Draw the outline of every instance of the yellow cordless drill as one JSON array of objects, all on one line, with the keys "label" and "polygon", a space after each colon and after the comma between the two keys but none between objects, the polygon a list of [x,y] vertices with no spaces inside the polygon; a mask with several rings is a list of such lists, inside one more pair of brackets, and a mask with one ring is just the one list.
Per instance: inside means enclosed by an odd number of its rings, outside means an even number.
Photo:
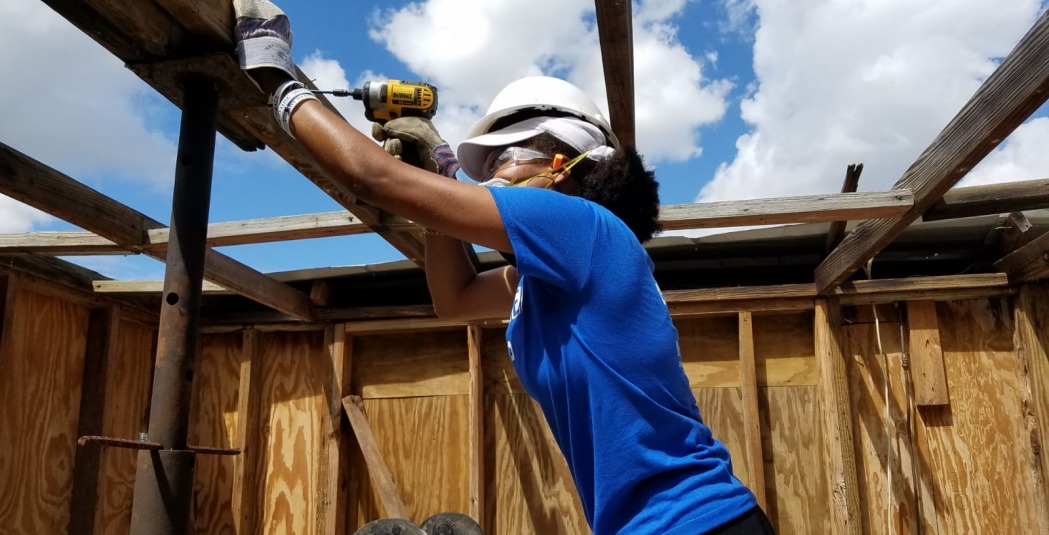
[{"label": "yellow cordless drill", "polygon": [[437,90],[433,85],[422,82],[396,80],[370,81],[364,83],[362,88],[350,90],[340,89],[314,92],[343,97],[350,96],[357,100],[363,101],[366,119],[382,124],[391,119],[411,116],[432,119],[437,110]]}]

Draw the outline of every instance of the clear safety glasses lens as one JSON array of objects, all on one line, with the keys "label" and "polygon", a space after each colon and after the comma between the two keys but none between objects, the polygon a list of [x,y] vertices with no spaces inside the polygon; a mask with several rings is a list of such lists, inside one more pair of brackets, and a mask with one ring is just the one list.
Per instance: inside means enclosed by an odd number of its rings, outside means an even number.
[{"label": "clear safety glasses lens", "polygon": [[532,161],[539,160],[549,160],[553,158],[549,155],[532,149],[520,147],[508,147],[503,150],[496,150],[491,153],[486,160],[482,170],[485,177],[491,178],[496,171],[512,160],[515,166]]}]

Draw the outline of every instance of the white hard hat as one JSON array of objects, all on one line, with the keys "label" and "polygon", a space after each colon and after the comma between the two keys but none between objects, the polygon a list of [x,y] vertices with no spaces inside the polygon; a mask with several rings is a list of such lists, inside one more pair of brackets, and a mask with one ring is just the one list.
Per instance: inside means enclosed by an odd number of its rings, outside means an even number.
[{"label": "white hard hat", "polygon": [[520,79],[509,84],[494,98],[485,116],[472,126],[468,132],[468,139],[488,133],[495,122],[501,119],[523,111],[533,111],[553,110],[577,117],[600,128],[614,148],[620,148],[619,142],[613,132],[609,123],[593,100],[588,97],[583,91],[571,83],[557,78],[542,76],[534,76]]}]

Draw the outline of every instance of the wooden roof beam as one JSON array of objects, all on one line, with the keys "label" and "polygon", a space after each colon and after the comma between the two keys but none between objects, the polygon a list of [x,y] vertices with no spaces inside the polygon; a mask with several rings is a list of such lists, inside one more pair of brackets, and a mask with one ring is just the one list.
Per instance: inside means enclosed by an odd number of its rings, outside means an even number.
[{"label": "wooden roof beam", "polygon": [[[349,187],[330,178],[297,142],[276,126],[264,96],[240,69],[233,58],[231,34],[233,19],[232,5],[229,1],[163,0],[144,0],[137,2],[110,0],[84,0],[77,2],[44,0],[49,6],[125,62],[130,69],[176,105],[181,105],[181,89],[178,82],[187,73],[205,74],[218,82],[220,87],[218,126],[220,132],[240,147],[250,151],[267,145],[310,180],[409,258],[421,266],[423,262],[423,241],[416,233],[392,231],[383,225],[384,214],[376,208],[358,203]],[[298,78],[312,88],[312,82],[299,71]],[[334,111],[329,102],[321,96],[322,102]]]},{"label": "wooden roof beam", "polygon": [[950,190],[922,216],[924,221],[932,221],[961,218],[992,214],[1010,213],[1019,211],[1049,208],[1049,179],[1034,180],[957,188]]},{"label": "wooden roof beam", "polygon": [[608,105],[612,129],[623,147],[635,147],[635,111],[632,24],[632,2],[628,0],[595,0],[596,13]]},{"label": "wooden roof beam", "polygon": [[[0,192],[22,202],[98,234],[125,247],[142,252],[159,260],[164,261],[166,247],[156,247],[145,242],[147,230],[165,227],[161,223],[118,202],[37,161],[32,159],[0,142]],[[209,249],[205,257],[204,276],[209,280],[253,300],[303,320],[312,319],[312,306],[306,295],[218,252]]]},{"label": "wooden roof beam", "polygon": [[1015,284],[1049,278],[1049,233],[1045,233],[1004,257],[995,263],[996,268],[1006,273],[1011,283]]},{"label": "wooden roof beam", "polygon": [[[660,220],[666,230],[857,220],[899,216],[913,206],[913,195],[907,190],[818,195],[661,206]],[[208,226],[208,245],[214,247],[370,233],[370,228],[346,211],[322,213],[215,223]],[[80,231],[61,231],[0,235],[0,253],[23,253],[65,255],[88,254],[126,254],[129,249],[90,232]],[[168,239],[167,227],[146,230],[146,243],[149,247],[164,248]],[[388,228],[406,230],[419,229],[417,225],[400,217],[387,215],[383,222]]]},{"label": "wooden roof beam", "polygon": [[1049,13],[1045,13],[954,118],[903,175],[893,188],[912,188],[915,196],[915,206],[902,217],[885,220],[868,221],[861,224],[816,268],[815,277],[820,293],[826,293],[849,278],[852,274],[873,257],[944,196],[946,192],[1049,98]]}]

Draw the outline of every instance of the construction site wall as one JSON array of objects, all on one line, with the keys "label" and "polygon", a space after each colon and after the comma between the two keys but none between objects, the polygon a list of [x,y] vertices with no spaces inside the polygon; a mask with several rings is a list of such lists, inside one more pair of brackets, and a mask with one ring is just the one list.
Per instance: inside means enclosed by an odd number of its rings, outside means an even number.
[{"label": "construction site wall", "polygon": [[[1048,533],[1045,462],[1039,446],[1049,440],[1049,286],[1028,286],[1011,296],[934,303],[935,336],[917,335],[905,303],[849,307],[826,316],[827,304],[788,313],[676,317],[685,368],[705,420],[731,451],[736,474],[744,482],[762,487],[767,510],[780,534],[863,533]],[[239,456],[197,456],[192,514],[195,533],[347,533],[386,513],[343,409],[342,396],[360,395],[372,432],[410,518],[418,522],[439,511],[474,512],[489,534],[580,534],[589,532],[568,469],[537,406],[523,391],[506,356],[502,328],[417,328],[407,320],[403,329],[368,333],[347,324],[326,325],[322,330],[247,330],[203,335],[194,378],[190,445],[242,449]],[[156,331],[149,325],[21,287],[15,277],[1,278],[0,373],[0,533],[128,533],[136,452],[76,443],[88,420],[96,419],[103,435],[135,439],[146,429]],[[927,391],[924,359],[941,354],[948,403],[919,406],[917,399]],[[471,335],[479,351],[480,403],[471,411]],[[752,343],[754,374],[745,366]],[[756,423],[746,407],[756,397]],[[905,346],[910,369],[903,368]]]}]

